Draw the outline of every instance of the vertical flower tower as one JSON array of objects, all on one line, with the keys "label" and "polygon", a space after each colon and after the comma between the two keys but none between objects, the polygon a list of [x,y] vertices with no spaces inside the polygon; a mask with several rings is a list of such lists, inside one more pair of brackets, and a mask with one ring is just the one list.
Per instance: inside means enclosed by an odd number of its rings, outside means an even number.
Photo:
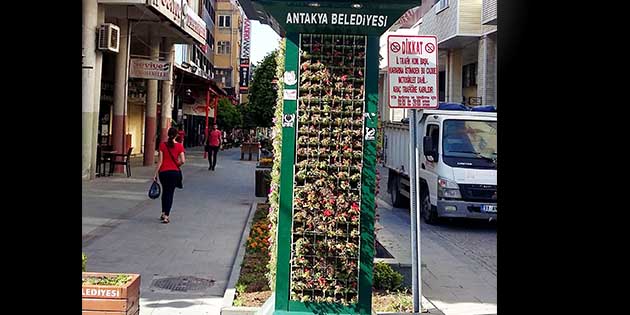
[{"label": "vertical flower tower", "polygon": [[277,225],[275,287],[274,314],[371,314],[371,301],[374,249],[374,236],[378,94],[379,38],[406,10],[421,4],[417,1],[391,0],[387,2],[365,1],[297,1],[262,0],[258,1],[240,1],[246,12],[257,12],[259,18],[279,26],[286,39],[284,43],[284,72],[280,79],[282,86],[282,124],[279,185],[272,187],[274,200],[278,200]]}]

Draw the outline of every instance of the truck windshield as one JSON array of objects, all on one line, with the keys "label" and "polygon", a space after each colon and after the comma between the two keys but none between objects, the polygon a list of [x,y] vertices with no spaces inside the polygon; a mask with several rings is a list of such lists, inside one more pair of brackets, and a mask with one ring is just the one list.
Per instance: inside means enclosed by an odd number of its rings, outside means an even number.
[{"label": "truck windshield", "polygon": [[[443,141],[443,154],[444,158],[454,158],[449,160],[458,166],[474,165],[479,166],[484,168],[494,166],[496,167],[497,149],[497,121],[453,120],[445,120],[444,124]],[[485,161],[481,163],[478,163],[480,159]]]}]

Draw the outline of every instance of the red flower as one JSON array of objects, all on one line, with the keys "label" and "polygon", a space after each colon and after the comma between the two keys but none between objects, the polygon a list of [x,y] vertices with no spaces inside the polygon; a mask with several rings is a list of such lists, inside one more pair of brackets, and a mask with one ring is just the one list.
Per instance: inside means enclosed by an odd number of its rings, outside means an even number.
[{"label": "red flower", "polygon": [[326,209],[323,214],[324,214],[324,216],[328,217],[332,215],[332,212],[330,210]]},{"label": "red flower", "polygon": [[355,201],[351,206],[352,210],[359,211],[359,206]]},{"label": "red flower", "polygon": [[319,276],[318,281],[320,285],[321,286],[325,286],[326,284],[326,279],[322,277],[320,277]]}]

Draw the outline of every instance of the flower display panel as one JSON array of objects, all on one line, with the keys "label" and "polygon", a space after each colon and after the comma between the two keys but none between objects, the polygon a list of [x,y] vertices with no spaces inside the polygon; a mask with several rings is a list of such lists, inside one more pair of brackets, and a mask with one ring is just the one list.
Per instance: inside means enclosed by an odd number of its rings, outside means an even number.
[{"label": "flower display panel", "polygon": [[290,299],[304,302],[324,302],[348,305],[358,303],[358,289],[360,240],[361,177],[363,156],[363,140],[365,101],[365,68],[366,36],[321,34],[301,34],[299,38],[299,83],[297,117],[296,152],[294,177]]}]

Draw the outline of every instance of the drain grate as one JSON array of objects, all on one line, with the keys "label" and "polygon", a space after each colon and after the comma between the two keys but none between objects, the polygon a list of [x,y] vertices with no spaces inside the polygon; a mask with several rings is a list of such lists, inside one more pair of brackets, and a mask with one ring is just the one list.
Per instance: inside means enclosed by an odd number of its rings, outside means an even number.
[{"label": "drain grate", "polygon": [[204,279],[191,276],[181,276],[175,277],[165,278],[153,280],[151,287],[154,287],[167,290],[180,292],[195,291],[203,290],[212,287],[216,281],[212,280]]}]

